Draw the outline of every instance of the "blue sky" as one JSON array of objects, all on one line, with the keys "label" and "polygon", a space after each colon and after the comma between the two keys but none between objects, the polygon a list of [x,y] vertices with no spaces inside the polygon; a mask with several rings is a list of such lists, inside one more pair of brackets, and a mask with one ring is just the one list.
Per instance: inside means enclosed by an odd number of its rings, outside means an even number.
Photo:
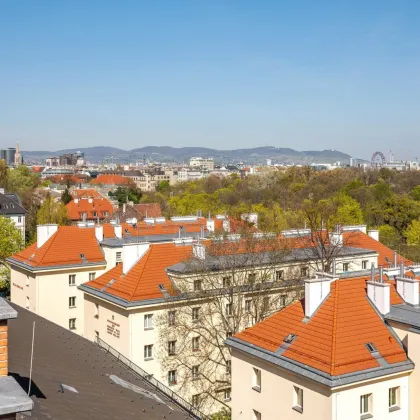
[{"label": "blue sky", "polygon": [[368,157],[376,150],[395,150],[397,157],[409,153],[420,158],[420,0],[295,0],[251,1],[151,0],[147,1],[67,0],[1,0],[0,8],[0,147],[12,145],[17,137],[25,150],[56,150],[61,148],[106,145],[128,149],[145,145],[204,146],[224,149],[269,145],[295,148],[301,150],[335,148],[357,156]]}]

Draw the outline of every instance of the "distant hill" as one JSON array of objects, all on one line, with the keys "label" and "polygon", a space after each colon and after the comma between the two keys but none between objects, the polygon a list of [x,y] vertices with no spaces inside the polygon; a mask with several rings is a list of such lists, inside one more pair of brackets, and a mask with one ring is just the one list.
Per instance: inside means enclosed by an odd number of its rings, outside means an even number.
[{"label": "distant hill", "polygon": [[42,151],[34,151],[22,152],[24,157],[28,160],[44,159],[49,156],[57,156],[66,153],[73,153],[79,151],[84,153],[87,160],[94,162],[100,162],[106,160],[114,160],[120,162],[133,162],[145,158],[150,161],[177,162],[187,162],[192,156],[213,157],[217,163],[232,163],[241,161],[254,164],[265,163],[266,159],[272,159],[273,163],[290,163],[305,164],[315,162],[331,163],[337,161],[348,162],[350,155],[336,150],[310,151],[299,151],[289,148],[278,148],[270,146],[242,149],[220,150],[202,147],[185,147],[177,148],[166,146],[147,146],[130,150],[125,150],[112,147],[99,146],[97,147],[65,149],[52,152]]}]

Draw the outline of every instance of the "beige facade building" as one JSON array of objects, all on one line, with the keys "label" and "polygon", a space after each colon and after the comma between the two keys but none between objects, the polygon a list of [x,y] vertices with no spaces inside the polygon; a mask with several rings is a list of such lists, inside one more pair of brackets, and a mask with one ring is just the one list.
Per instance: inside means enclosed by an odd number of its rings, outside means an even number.
[{"label": "beige facade building", "polygon": [[201,168],[210,171],[214,170],[214,160],[212,157],[208,158],[198,157],[191,157],[189,161],[189,166],[195,168]]}]

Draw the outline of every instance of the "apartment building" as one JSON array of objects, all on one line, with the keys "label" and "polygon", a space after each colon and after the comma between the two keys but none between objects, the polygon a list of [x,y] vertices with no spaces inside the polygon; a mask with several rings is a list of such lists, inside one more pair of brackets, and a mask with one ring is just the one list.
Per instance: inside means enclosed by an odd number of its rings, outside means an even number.
[{"label": "apartment building", "polygon": [[[230,404],[230,356],[226,350],[215,350],[220,359],[212,374],[219,383],[224,382],[225,386],[219,390],[218,401],[202,402],[199,397],[203,393],[202,384],[196,380],[206,359],[214,359],[214,354],[201,324],[196,322],[199,314],[212,320],[213,327],[218,324],[218,341],[222,343],[232,331],[240,331],[299,297],[302,285],[291,280],[316,275],[307,248],[298,248],[289,253],[271,257],[267,256],[267,249],[252,256],[245,252],[236,234],[225,239],[230,255],[213,253],[206,257],[206,245],[181,241],[162,244],[141,243],[124,245],[120,257],[121,264],[92,281],[79,286],[85,293],[85,336],[93,340],[98,336],[136,364],[155,377],[173,387],[176,391],[206,412],[213,412]],[[343,246],[336,260],[336,272],[344,276],[353,271],[366,271],[372,264],[376,267],[394,256],[394,252],[361,231],[344,231],[343,237],[351,237],[353,246]],[[216,304],[222,308],[217,313],[209,311],[209,306]],[[182,350],[186,352],[183,360],[176,359]],[[223,245],[221,239],[215,238],[214,243]],[[241,314],[235,315],[235,308],[240,308]],[[239,325],[231,325],[236,319],[240,319]],[[176,329],[181,323],[181,318],[184,323],[181,329]],[[220,296],[215,304],[215,293]]]},{"label": "apartment building", "polygon": [[97,222],[98,220],[101,221],[113,214],[115,209],[109,200],[102,196],[100,197],[89,197],[75,198],[66,205],[69,220],[74,224],[78,222],[91,221]]},{"label": "apartment building", "polygon": [[415,365],[419,358],[418,334],[420,323],[419,296],[419,266],[407,266],[408,261],[402,259],[402,264],[379,270],[373,269],[362,276],[332,276],[321,273],[314,279],[305,279],[305,299],[291,304],[260,323],[227,339],[227,345],[232,349],[232,418],[265,419],[269,420],[281,418],[294,419],[351,420],[355,419],[412,420],[420,418],[417,394],[420,382]]},{"label": "apartment building", "polygon": [[9,194],[5,193],[4,189],[0,189],[0,216],[8,218],[12,220],[16,228],[21,231],[23,240],[25,240],[25,219],[26,211],[23,207],[20,198],[17,194]]},{"label": "apartment building", "polygon": [[189,161],[189,166],[194,168],[196,167],[206,169],[210,171],[214,170],[214,160],[212,157],[208,158],[198,157],[191,157]]},{"label": "apartment building", "polygon": [[16,310],[9,305],[4,299],[0,299],[0,419],[11,420],[17,419],[18,413],[29,412],[33,407],[33,401],[21,387],[13,376],[9,375],[9,360],[11,356],[9,349],[9,337],[10,333],[9,320],[15,319],[18,315]]}]

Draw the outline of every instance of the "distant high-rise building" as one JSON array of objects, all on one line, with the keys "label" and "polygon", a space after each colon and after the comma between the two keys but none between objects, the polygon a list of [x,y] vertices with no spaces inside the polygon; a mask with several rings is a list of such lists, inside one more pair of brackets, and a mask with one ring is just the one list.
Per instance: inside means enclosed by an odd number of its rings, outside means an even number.
[{"label": "distant high-rise building", "polygon": [[14,164],[16,168],[22,164],[22,156],[20,152],[19,145],[19,144],[17,141],[16,147],[14,159]]},{"label": "distant high-rise building", "polygon": [[6,163],[8,166],[14,165],[15,161],[15,157],[16,149],[14,148],[9,148],[7,149],[0,149],[0,159],[3,159]]}]

